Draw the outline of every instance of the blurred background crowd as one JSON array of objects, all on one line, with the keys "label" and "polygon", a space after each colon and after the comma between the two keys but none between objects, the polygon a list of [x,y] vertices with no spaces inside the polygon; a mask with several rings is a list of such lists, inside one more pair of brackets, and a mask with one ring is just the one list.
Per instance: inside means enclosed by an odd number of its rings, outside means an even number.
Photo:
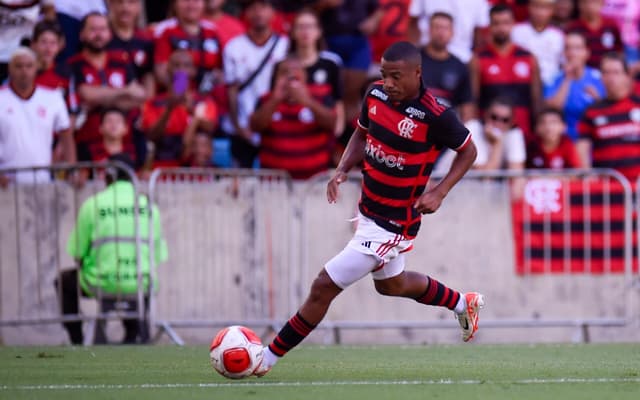
[{"label": "blurred background crowd", "polygon": [[[0,0],[0,112],[0,168],[80,161],[101,161],[125,152],[134,162],[143,179],[155,167],[216,167],[271,168],[287,170],[294,179],[306,179],[335,165],[355,126],[362,96],[370,83],[378,79],[381,54],[393,41],[410,40],[422,49],[424,84],[444,103],[455,108],[473,136],[479,151],[475,169],[614,167],[634,181],[640,173],[640,94],[640,1],[634,0],[241,0]],[[443,153],[437,167],[445,168],[451,154]],[[6,184],[11,178],[0,176],[0,183]]]}]

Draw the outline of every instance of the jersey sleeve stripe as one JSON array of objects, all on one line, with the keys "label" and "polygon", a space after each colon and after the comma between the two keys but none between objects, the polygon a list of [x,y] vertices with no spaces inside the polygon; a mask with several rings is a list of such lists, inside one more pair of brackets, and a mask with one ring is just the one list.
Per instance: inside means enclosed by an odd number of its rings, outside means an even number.
[{"label": "jersey sleeve stripe", "polygon": [[455,147],[454,151],[458,152],[462,150],[465,146],[466,147],[471,140],[471,133],[469,133],[462,144],[456,148]]}]

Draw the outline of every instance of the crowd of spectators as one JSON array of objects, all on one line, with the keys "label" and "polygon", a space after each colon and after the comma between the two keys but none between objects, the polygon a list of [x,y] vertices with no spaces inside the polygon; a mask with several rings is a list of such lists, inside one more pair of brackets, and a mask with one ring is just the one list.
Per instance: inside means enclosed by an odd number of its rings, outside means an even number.
[{"label": "crowd of spectators", "polygon": [[[454,108],[472,133],[478,147],[477,169],[614,167],[635,181],[640,167],[640,4],[637,0],[297,0],[176,0],[162,1],[120,0],[67,1],[57,0],[0,0],[0,111],[0,168],[80,161],[101,161],[121,152],[130,155],[143,178],[153,167],[232,167],[285,169],[296,179],[304,179],[334,166],[354,127],[362,94],[370,83],[378,79],[381,52],[394,41],[410,40],[422,49],[424,85],[443,103]],[[445,165],[450,155],[444,152],[438,165]],[[0,176],[0,184],[6,185],[12,177]]]}]

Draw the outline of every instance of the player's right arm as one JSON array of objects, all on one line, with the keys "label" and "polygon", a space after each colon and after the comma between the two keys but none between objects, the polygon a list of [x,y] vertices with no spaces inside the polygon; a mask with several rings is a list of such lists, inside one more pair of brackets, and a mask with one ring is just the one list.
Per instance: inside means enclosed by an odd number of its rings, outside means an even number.
[{"label": "player's right arm", "polygon": [[338,186],[347,179],[347,174],[351,169],[362,161],[364,157],[364,151],[366,140],[367,131],[358,125],[350,139],[332,178],[330,180],[327,187],[327,198],[330,203],[335,203],[338,195]]}]

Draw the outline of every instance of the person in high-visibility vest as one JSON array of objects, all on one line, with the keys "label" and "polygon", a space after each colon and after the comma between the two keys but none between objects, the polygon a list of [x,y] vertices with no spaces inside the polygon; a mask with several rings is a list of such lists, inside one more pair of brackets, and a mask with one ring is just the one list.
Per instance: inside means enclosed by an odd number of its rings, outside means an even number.
[{"label": "person in high-visibility vest", "polygon": [[[79,268],[62,272],[59,278],[63,314],[79,314],[78,284],[84,297],[136,298],[138,292],[135,203],[135,189],[127,173],[123,170],[113,171],[109,167],[106,175],[107,187],[86,200],[79,209],[76,225],[68,239],[67,252],[77,261]],[[153,235],[156,264],[166,261],[168,254],[166,244],[162,236],[159,211],[155,205],[152,210],[153,232],[149,233],[149,204],[146,196],[138,195],[138,227],[141,245],[139,262],[142,274],[146,304],[148,298],[149,286],[150,259],[149,234]],[[139,321],[124,319],[125,337],[123,343],[135,343],[149,339],[140,330]],[[83,344],[83,338],[81,321],[63,323],[73,344]],[[130,157],[122,153],[110,157],[109,161],[119,161],[129,166],[134,167]]]}]

